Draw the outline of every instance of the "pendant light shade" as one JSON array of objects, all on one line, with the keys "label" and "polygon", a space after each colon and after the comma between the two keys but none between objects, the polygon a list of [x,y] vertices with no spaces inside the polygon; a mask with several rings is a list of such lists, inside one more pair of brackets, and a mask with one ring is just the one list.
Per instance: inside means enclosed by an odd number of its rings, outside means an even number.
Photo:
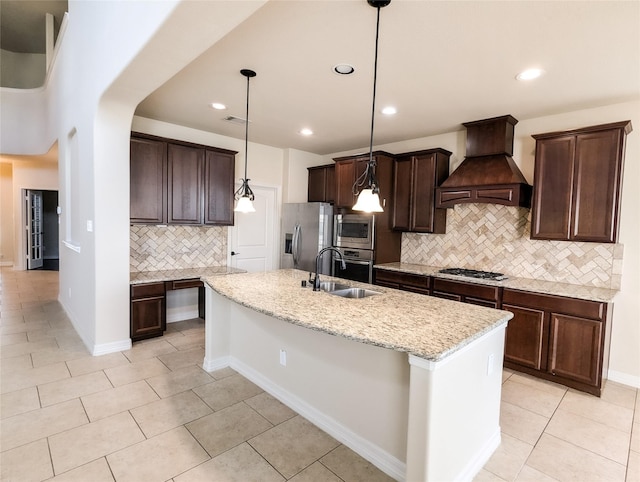
[{"label": "pendant light shade", "polygon": [[353,186],[353,192],[358,195],[357,201],[351,210],[367,212],[383,212],[379,196],[379,184],[376,177],[376,161],[373,155],[373,143],[375,112],[376,98],[377,73],[378,53],[379,26],[380,20],[380,9],[388,5],[391,0],[367,0],[368,4],[377,9],[377,14],[375,44],[374,67],[372,107],[370,137],[369,159],[365,170],[361,176],[356,180]]},{"label": "pendant light shade", "polygon": [[248,213],[255,212],[255,208],[253,204],[255,197],[253,192],[249,186],[249,180],[247,174],[248,150],[248,137],[249,115],[249,88],[250,78],[255,77],[257,72],[247,69],[243,69],[239,72],[247,78],[246,110],[245,125],[245,169],[241,187],[236,191],[234,196],[236,201],[236,206],[234,210],[236,212]]}]

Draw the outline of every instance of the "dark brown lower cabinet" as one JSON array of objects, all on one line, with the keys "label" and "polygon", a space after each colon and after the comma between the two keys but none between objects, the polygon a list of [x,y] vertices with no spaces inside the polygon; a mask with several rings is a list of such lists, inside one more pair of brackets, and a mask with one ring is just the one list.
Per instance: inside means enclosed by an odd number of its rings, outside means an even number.
[{"label": "dark brown lower cabinet", "polygon": [[431,282],[432,278],[428,276],[409,273],[376,269],[374,272],[375,284],[392,288],[428,295],[430,294]]},{"label": "dark brown lower cabinet", "polygon": [[150,283],[134,285],[130,287],[131,294],[130,317],[130,336],[132,341],[136,341],[157,336],[161,336],[166,328],[166,307],[165,282],[158,282],[156,283]]},{"label": "dark brown lower cabinet", "polygon": [[432,285],[432,295],[438,297],[493,308],[498,308],[500,300],[500,288],[493,286],[454,281],[446,279],[434,278]]},{"label": "dark brown lower cabinet", "polygon": [[505,367],[521,371],[599,396],[603,386],[602,382],[608,366],[611,325],[610,320],[611,312],[606,303],[504,289],[503,294],[503,309],[514,313],[514,318],[508,324],[505,343]]}]

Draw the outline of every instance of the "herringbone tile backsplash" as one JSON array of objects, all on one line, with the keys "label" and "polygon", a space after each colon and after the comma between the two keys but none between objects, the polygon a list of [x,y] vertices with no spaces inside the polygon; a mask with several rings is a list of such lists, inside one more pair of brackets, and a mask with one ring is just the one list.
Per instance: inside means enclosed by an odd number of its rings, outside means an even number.
[{"label": "herringbone tile backsplash", "polygon": [[130,230],[130,272],[154,271],[175,269],[209,267],[226,265],[227,253],[227,227],[179,226],[169,226],[163,227],[148,225],[131,225]]},{"label": "herringbone tile backsplash", "polygon": [[614,289],[620,289],[623,245],[617,244],[530,240],[530,209],[490,204],[460,204],[449,210],[447,217],[447,229],[444,235],[403,233],[401,262],[440,267],[458,267],[501,272],[513,276]]}]

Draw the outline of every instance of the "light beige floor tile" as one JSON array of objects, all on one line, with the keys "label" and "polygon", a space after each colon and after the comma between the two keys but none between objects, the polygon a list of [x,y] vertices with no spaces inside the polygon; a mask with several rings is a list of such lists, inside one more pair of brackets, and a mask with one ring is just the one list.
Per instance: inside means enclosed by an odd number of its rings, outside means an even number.
[{"label": "light beige floor tile", "polygon": [[148,404],[159,399],[157,395],[145,381],[140,381],[99,392],[91,395],[83,396],[81,400],[91,422],[108,417],[138,407]]},{"label": "light beige floor tile", "polygon": [[0,345],[3,346],[21,343],[25,343],[29,341],[27,337],[26,333],[15,333],[11,334],[4,334],[0,335]]},{"label": "light beige floor tile", "polygon": [[560,393],[551,393],[544,389],[537,388],[528,383],[522,383],[514,381],[518,375],[514,375],[502,385],[502,400],[513,404],[548,418],[550,418],[558,406],[563,397],[564,392]]},{"label": "light beige floor tile", "polygon": [[633,410],[622,407],[608,402],[591,395],[571,390],[569,390],[560,405],[560,408],[614,428],[630,433],[632,428]]},{"label": "light beige floor tile", "polygon": [[587,481],[597,480],[616,481],[625,481],[625,466],[564,441],[545,433],[532,452],[527,462],[529,466],[549,476],[562,481],[566,480]]},{"label": "light beige floor tile", "polygon": [[524,465],[532,450],[533,446],[503,433],[501,443],[484,467],[484,469],[489,471],[506,480],[513,481]]},{"label": "light beige floor tile", "polygon": [[629,457],[628,465],[626,475],[626,482],[640,482],[640,454],[636,452],[630,452]]},{"label": "light beige floor tile", "polygon": [[161,398],[165,398],[190,389],[214,382],[213,378],[208,375],[206,371],[196,366],[187,366],[187,367],[175,370],[170,373],[149,378],[146,380]]},{"label": "light beige floor tile", "polygon": [[50,350],[53,348],[59,348],[55,339],[47,339],[36,342],[28,342],[5,346],[2,349],[0,357],[5,358],[42,351]]},{"label": "light beige floor tile", "polygon": [[482,468],[479,473],[473,478],[473,482],[505,482],[504,480],[496,475]]},{"label": "light beige floor tile", "polygon": [[624,407],[633,410],[634,408],[636,396],[636,389],[631,387],[627,386],[608,380],[605,384],[603,391],[602,389],[601,399],[610,403]]},{"label": "light beige floor tile", "polygon": [[155,357],[151,359],[145,360],[111,368],[104,370],[106,374],[114,386],[124,385],[147,378],[168,373],[171,371]]},{"label": "light beige floor tile", "polygon": [[290,479],[290,482],[316,482],[320,481],[325,482],[342,482],[342,479],[339,478],[323,465],[319,462],[315,462]]},{"label": "light beige floor tile", "polygon": [[328,453],[339,445],[337,441],[300,416],[297,416],[249,440],[250,445],[272,465],[286,478],[290,478],[314,462]]},{"label": "light beige floor tile", "polygon": [[274,425],[276,425],[296,416],[296,412],[292,410],[288,407],[267,393],[264,392],[245,400],[246,403]]},{"label": "light beige floor tile", "polygon": [[640,453],[640,423],[636,422],[633,424],[631,442],[630,446],[630,450],[634,451],[635,452]]},{"label": "light beige floor tile", "polygon": [[53,476],[53,471],[49,454],[49,450],[46,438],[0,453],[0,477],[2,481],[13,481],[17,482],[26,481],[40,481]]},{"label": "light beige floor tile", "polygon": [[179,331],[185,334],[192,330],[204,330],[205,323],[203,319],[199,318],[192,318],[194,319],[185,320],[178,322],[171,323],[167,324],[167,332]]},{"label": "light beige floor tile", "polygon": [[31,354],[33,361],[34,367],[39,367],[81,358],[84,358],[90,355],[87,349],[83,346],[79,346],[72,349],[64,349],[58,348],[35,353]]},{"label": "light beige floor tile", "polygon": [[136,342],[130,350],[121,352],[132,362],[136,362],[156,357],[160,355],[178,351],[175,347],[166,341],[161,339],[155,339],[144,342]]},{"label": "light beige floor tile", "polygon": [[205,338],[204,333],[199,330],[191,330],[190,332],[186,332],[186,334],[180,334],[183,336],[176,336],[172,337],[166,340],[179,350],[187,350],[199,347],[204,348],[205,344]]},{"label": "light beige floor tile", "polygon": [[[209,457],[205,451],[183,426],[172,430],[107,456],[108,461],[117,482],[164,481],[180,474],[206,461]],[[140,463],[143,459],[146,463]]]},{"label": "light beige floor tile", "polygon": [[214,379],[219,380],[232,376],[237,374],[237,372],[231,368],[230,367],[226,367],[221,369],[210,372],[208,372]]},{"label": "light beige floor tile", "polygon": [[194,366],[202,367],[205,354],[203,346],[190,349],[178,351],[164,355],[158,356],[158,359],[162,361],[170,370],[175,370],[189,366]]},{"label": "light beige floor tile", "polygon": [[0,373],[6,374],[12,371],[20,370],[24,370],[28,369],[33,368],[32,362],[30,354],[25,354],[10,358],[0,359]]},{"label": "light beige floor tile", "polygon": [[93,356],[89,355],[84,357],[66,361],[67,365],[72,376],[76,376],[85,374],[118,366],[126,365],[130,363],[128,359],[120,352],[97,356]]},{"label": "light beige floor tile", "polygon": [[174,478],[174,482],[206,482],[210,481],[241,482],[251,481],[270,482],[278,482],[286,480],[245,442],[212,459]]},{"label": "light beige floor tile", "polygon": [[545,428],[549,422],[549,418],[545,417],[505,401],[501,402],[500,419],[500,426],[502,433],[512,436],[533,446],[542,434]]},{"label": "light beige floor tile", "polygon": [[69,373],[64,363],[55,363],[57,364],[22,370],[16,370],[5,372],[3,369],[2,377],[0,384],[0,392],[5,393],[22,389],[50,382],[64,379],[70,377]]},{"label": "light beige floor tile", "polygon": [[113,482],[114,480],[113,476],[105,458],[103,457],[77,468],[64,473],[53,478],[51,482]]},{"label": "light beige floor tile", "polygon": [[55,405],[21,414],[2,420],[1,424],[0,437],[2,450],[6,450],[83,425],[89,423],[79,399],[75,399]]},{"label": "light beige floor tile", "polygon": [[51,453],[55,473],[59,474],[75,468],[101,457],[144,440],[144,436],[129,413],[125,412],[49,437]]},{"label": "light beige floor tile", "polygon": [[517,482],[553,482],[557,481],[557,480],[527,465],[522,468],[516,479]]},{"label": "light beige floor tile", "polygon": [[210,406],[215,410],[220,410],[243,400],[250,398],[263,392],[261,388],[251,382],[242,376],[238,374],[214,382],[195,389],[194,392],[199,396]]},{"label": "light beige floor tile", "polygon": [[552,395],[560,397],[566,393],[568,389],[564,386],[550,381],[531,376],[527,374],[517,372],[513,372],[513,376],[509,380],[520,383],[539,390],[544,391]]},{"label": "light beige floor tile", "polygon": [[630,441],[630,434],[597,422],[559,408],[554,415],[546,429],[545,432],[560,439],[593,452],[622,464],[626,464]]},{"label": "light beige floor tile", "polygon": [[636,389],[636,398],[634,412],[634,421],[636,422],[640,422],[640,389]]},{"label": "light beige floor tile", "polygon": [[375,482],[393,482],[393,479],[369,462],[344,445],[339,445],[338,447],[320,459],[320,462],[334,473],[344,480]]},{"label": "light beige floor tile", "polygon": [[216,456],[235,446],[240,444],[272,427],[270,423],[242,402],[206,416],[186,425],[187,428],[212,457]]},{"label": "light beige floor tile", "polygon": [[41,403],[43,407],[55,404],[64,401],[107,390],[113,387],[104,372],[100,371],[40,385],[38,387]]},{"label": "light beige floor tile", "polygon": [[170,397],[150,403],[131,410],[131,413],[147,438],[155,436],[161,433],[198,419],[212,413],[212,409],[208,406],[196,395],[191,391],[187,391]]},{"label": "light beige floor tile", "polygon": [[40,408],[40,402],[36,386],[24,389],[3,394],[0,397],[0,414],[2,419],[23,413],[38,409]]}]

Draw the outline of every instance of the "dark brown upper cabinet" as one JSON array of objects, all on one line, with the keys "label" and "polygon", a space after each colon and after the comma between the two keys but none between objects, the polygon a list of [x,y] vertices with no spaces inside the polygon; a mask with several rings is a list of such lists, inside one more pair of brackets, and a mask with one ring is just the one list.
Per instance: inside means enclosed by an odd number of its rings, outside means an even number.
[{"label": "dark brown upper cabinet", "polygon": [[235,156],[237,152],[148,135],[135,133],[131,139],[131,152],[130,165],[131,223],[197,225],[233,225]]},{"label": "dark brown upper cabinet", "polygon": [[445,233],[446,229],[446,209],[435,209],[435,189],[447,178],[449,171],[449,161],[451,153],[443,149],[431,149],[404,154],[396,159],[394,163],[394,179],[392,225],[393,229],[406,232]]},{"label": "dark brown upper cabinet", "polygon": [[167,183],[166,179],[167,167],[167,143],[161,140],[132,137],[130,143],[130,222],[138,223],[163,224],[167,222]]},{"label": "dark brown upper cabinet", "polygon": [[335,171],[335,164],[325,165],[312,167],[308,168],[308,202],[323,202],[334,203],[335,199],[336,184]]},{"label": "dark brown upper cabinet", "polygon": [[569,131],[533,135],[536,142],[531,238],[536,239],[613,243],[617,242],[619,213],[626,136],[632,129],[630,120]]}]

